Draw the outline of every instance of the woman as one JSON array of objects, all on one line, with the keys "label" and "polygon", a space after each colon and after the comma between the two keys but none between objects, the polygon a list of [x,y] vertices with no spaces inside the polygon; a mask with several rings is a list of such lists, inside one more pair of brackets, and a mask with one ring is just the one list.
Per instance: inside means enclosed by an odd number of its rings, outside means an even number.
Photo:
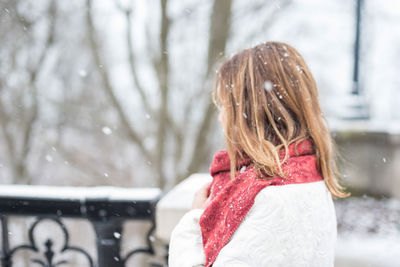
[{"label": "woman", "polygon": [[236,54],[219,68],[214,86],[213,99],[220,111],[219,118],[225,134],[227,151],[216,152],[210,170],[214,180],[198,191],[193,202],[192,210],[185,214],[173,231],[170,243],[169,266],[212,266],[216,267],[229,266],[333,266],[336,235],[336,218],[332,197],[347,197],[338,181],[332,140],[319,105],[317,87],[312,75],[300,54],[290,45],[278,42],[266,42]]}]

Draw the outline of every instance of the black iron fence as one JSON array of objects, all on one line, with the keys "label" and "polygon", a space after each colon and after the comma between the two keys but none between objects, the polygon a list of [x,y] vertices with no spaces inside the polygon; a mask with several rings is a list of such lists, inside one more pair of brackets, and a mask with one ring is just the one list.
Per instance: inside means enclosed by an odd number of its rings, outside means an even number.
[{"label": "black iron fence", "polygon": [[[127,266],[127,260],[139,253],[154,255],[154,251],[152,243],[151,236],[155,228],[155,206],[161,195],[161,191],[156,188],[138,188],[130,189],[110,187],[98,188],[72,188],[29,186],[8,185],[0,187],[0,213],[2,236],[1,263],[3,267],[13,267],[13,259],[16,253],[23,250],[32,252],[35,256],[30,260],[34,266],[52,267],[67,264],[67,260],[60,259],[60,254],[75,252],[86,258],[87,266],[94,267],[120,267]],[[96,235],[97,260],[93,258],[84,248],[70,243],[69,231],[63,222],[63,218],[86,219],[92,224]],[[121,247],[123,223],[128,220],[139,220],[151,222],[151,226],[145,234],[146,246],[137,248],[121,256]],[[8,224],[11,216],[35,216],[35,221],[30,226],[28,232],[28,241],[10,248]],[[38,244],[35,230],[43,221],[51,221],[59,227],[64,235],[64,243],[59,251],[55,250],[53,239],[47,238],[43,244]],[[150,266],[164,266],[164,263],[154,263]]]}]

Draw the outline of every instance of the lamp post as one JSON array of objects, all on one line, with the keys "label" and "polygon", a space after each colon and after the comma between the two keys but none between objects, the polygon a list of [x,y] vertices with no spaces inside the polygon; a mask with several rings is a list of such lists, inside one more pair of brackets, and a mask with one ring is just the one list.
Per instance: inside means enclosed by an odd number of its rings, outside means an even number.
[{"label": "lamp post", "polygon": [[356,9],[356,26],[355,33],[356,31],[354,50],[354,58],[353,79],[353,83],[352,94],[354,95],[358,95],[360,94],[359,81],[359,71],[360,51],[360,37],[361,19],[362,13],[361,15],[362,6],[364,1],[362,0],[357,0]]},{"label": "lamp post", "polygon": [[363,95],[359,77],[360,67],[359,69],[360,61],[361,35],[362,17],[362,11],[364,3],[364,0],[356,0],[356,11],[355,16],[356,20],[355,29],[354,57],[353,76],[351,94],[349,97],[348,110],[344,115],[344,119],[353,120],[366,120],[370,118],[367,104]]}]

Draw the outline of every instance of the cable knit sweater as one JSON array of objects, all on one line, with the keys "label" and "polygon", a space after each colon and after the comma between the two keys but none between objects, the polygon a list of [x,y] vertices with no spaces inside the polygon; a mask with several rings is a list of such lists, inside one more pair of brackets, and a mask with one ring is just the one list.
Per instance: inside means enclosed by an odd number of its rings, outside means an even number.
[{"label": "cable knit sweater", "polygon": [[242,161],[238,167],[244,166],[249,168],[241,173],[233,180],[229,180],[229,158],[223,150],[215,155],[210,171],[214,178],[211,189],[211,203],[205,210],[192,210],[183,217],[173,231],[170,242],[169,267],[190,266],[308,266],[333,266],[334,249],[336,238],[336,216],[331,196],[317,170],[314,153],[310,141],[304,141],[297,146],[289,146],[289,159],[283,168],[290,177],[286,180],[276,176],[266,180],[257,178],[255,168],[248,166],[251,161]]}]

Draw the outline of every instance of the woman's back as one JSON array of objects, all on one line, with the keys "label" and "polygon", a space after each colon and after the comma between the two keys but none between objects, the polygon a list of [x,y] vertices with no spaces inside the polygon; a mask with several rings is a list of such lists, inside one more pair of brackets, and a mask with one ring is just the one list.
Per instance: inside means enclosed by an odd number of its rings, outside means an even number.
[{"label": "woman's back", "polygon": [[[326,267],[333,266],[334,260],[334,252],[337,232],[335,211],[331,195],[324,181],[276,186],[269,186],[261,190],[254,199],[254,203],[244,219],[228,242],[222,249],[213,263],[212,267],[238,266],[242,267],[279,266],[307,266]],[[204,266],[205,258],[199,220],[204,210],[194,209],[186,214],[175,228],[171,236],[169,262],[169,266],[178,267],[192,267]]]},{"label": "woman's back", "polygon": [[222,249],[213,265],[214,267],[231,266],[333,266],[336,235],[336,219],[334,207],[331,195],[324,181],[317,182],[266,187],[257,194],[254,204],[243,221],[238,228],[227,245]]}]

